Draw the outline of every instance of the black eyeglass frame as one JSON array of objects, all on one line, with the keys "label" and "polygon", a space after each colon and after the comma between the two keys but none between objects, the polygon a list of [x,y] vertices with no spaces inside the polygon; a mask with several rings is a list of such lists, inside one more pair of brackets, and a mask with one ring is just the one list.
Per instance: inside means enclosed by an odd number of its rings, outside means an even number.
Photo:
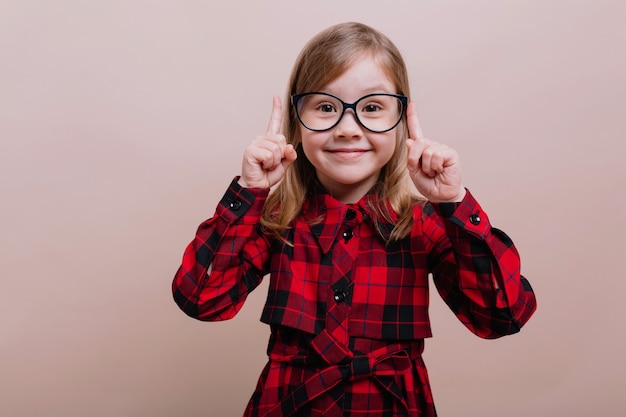
[{"label": "black eyeglass frame", "polygon": [[[408,103],[408,98],[402,95],[389,93],[374,93],[363,96],[353,103],[346,103],[338,97],[328,93],[322,92],[307,92],[309,93],[295,94],[291,95],[291,103],[294,107],[295,112],[298,119],[303,126],[309,130],[317,132],[322,132],[332,129],[338,125],[344,116],[346,109],[352,109],[356,119],[360,126],[373,133],[385,133],[395,128],[401,121],[406,111]],[[363,100],[373,96],[378,96],[380,95],[394,97],[400,100],[402,106],[402,110],[396,123],[390,128],[383,130],[373,130],[364,125],[359,118],[356,105]],[[323,129],[313,129],[306,125],[300,116],[297,105],[301,98],[315,94],[329,96],[339,101],[343,106],[341,114],[336,122],[330,127]]]}]

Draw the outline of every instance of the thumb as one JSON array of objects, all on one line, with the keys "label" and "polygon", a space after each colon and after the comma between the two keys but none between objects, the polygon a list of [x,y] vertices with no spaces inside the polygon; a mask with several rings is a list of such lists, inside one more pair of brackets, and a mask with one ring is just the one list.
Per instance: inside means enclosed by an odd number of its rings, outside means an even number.
[{"label": "thumb", "polygon": [[407,167],[411,175],[418,174],[421,169],[421,159],[424,148],[423,141],[418,141],[414,139],[406,139],[407,153]]},{"label": "thumb", "polygon": [[282,158],[281,163],[284,169],[288,168],[297,158],[297,152],[294,148],[292,144],[287,144],[285,148],[283,160]]}]

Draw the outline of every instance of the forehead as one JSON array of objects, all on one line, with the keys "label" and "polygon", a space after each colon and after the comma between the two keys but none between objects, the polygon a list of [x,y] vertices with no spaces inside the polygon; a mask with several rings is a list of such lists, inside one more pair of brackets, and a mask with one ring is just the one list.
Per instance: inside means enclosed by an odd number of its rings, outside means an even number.
[{"label": "forehead", "polygon": [[347,66],[346,70],[325,85],[321,87],[322,92],[327,92],[340,97],[345,100],[356,100],[364,95],[378,92],[391,93],[396,93],[396,84],[390,76],[386,66],[377,57],[367,54],[358,57]]}]

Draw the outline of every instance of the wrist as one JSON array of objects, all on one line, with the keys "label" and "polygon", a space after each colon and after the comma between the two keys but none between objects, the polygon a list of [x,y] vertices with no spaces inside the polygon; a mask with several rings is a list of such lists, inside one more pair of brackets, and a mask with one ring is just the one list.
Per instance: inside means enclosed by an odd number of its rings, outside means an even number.
[{"label": "wrist", "polygon": [[450,199],[440,200],[429,200],[433,203],[458,203],[462,202],[466,195],[467,191],[465,187],[462,187],[458,194],[454,197]]},{"label": "wrist", "polygon": [[244,177],[239,177],[239,180],[238,178],[237,182],[242,188],[250,188],[247,183],[243,178]]},{"label": "wrist", "polygon": [[268,189],[271,188],[264,183],[259,183],[254,181],[246,180],[243,176],[239,176],[241,177],[238,177],[237,182],[238,183],[240,187],[248,189]]},{"label": "wrist", "polygon": [[463,187],[462,187],[459,193],[452,201],[458,203],[463,201],[465,197],[467,192],[465,188]]}]

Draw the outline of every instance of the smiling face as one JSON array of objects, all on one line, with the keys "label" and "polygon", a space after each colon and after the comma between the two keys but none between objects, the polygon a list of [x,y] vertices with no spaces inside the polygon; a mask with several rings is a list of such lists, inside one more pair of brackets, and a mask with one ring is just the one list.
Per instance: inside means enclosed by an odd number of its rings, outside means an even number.
[{"label": "smiling face", "polygon": [[[381,170],[393,155],[396,145],[396,129],[381,133],[374,133],[361,126],[356,119],[353,110],[348,109],[339,123],[332,129],[320,132],[314,132],[300,125],[302,148],[307,158],[314,167],[319,181],[335,198],[345,203],[352,203],[361,199],[376,183]],[[374,93],[397,93],[394,84],[374,57],[368,54],[359,58],[341,75],[323,87],[320,91],[339,97],[345,102],[352,103],[366,95]]]}]

